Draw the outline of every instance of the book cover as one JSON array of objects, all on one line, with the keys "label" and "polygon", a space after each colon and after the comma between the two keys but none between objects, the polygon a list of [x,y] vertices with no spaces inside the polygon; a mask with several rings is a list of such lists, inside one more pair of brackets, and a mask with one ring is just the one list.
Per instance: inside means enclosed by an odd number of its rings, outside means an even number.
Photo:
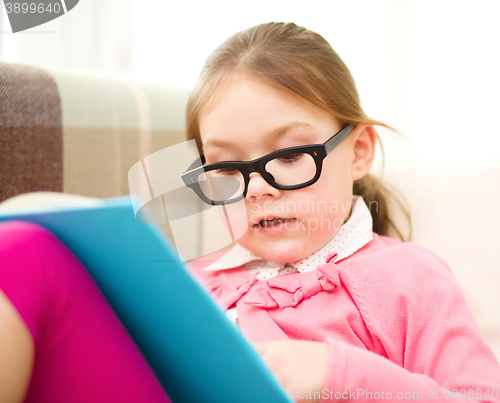
[{"label": "book cover", "polygon": [[84,201],[76,205],[33,207],[26,207],[20,211],[0,211],[0,220],[22,220],[39,224],[51,230],[80,259],[96,282],[142,352],[173,402],[199,402],[212,403],[256,402],[291,403],[289,397],[257,353],[228,319],[207,292],[194,280],[180,261],[170,242],[157,226],[141,223],[135,219],[130,195],[115,198],[91,200],[86,206]]}]

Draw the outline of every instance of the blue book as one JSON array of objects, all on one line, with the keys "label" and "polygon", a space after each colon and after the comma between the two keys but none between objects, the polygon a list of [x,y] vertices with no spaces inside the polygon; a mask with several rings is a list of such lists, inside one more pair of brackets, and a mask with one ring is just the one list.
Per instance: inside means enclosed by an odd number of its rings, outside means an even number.
[{"label": "blue book", "polygon": [[130,195],[115,198],[103,199],[84,207],[53,207],[25,210],[21,212],[0,213],[0,220],[22,220],[39,224],[47,228],[69,247],[86,267],[142,352],[173,402],[237,403],[290,403],[291,399],[253,348],[229,320],[207,292],[194,280],[181,262],[171,243],[158,226],[141,223],[135,219]]}]

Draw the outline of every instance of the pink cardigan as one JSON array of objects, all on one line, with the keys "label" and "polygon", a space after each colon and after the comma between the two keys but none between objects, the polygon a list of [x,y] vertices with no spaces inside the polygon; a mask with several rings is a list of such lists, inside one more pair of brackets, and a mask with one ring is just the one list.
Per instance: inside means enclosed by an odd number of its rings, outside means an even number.
[{"label": "pink cardigan", "polygon": [[[250,274],[240,267],[217,271],[204,271],[207,261],[219,258],[225,253],[218,252],[191,262],[190,266],[224,309],[236,305],[242,333],[251,341],[266,341],[286,338],[328,342],[330,347],[329,365],[321,402],[336,400],[340,398],[359,401],[396,399],[432,401],[500,401],[500,365],[481,335],[454,276],[445,262],[429,250],[415,244],[401,242],[373,233],[373,240],[351,256],[335,264],[329,254],[326,262],[310,272],[284,275],[256,283],[255,274]],[[462,398],[452,389],[468,393],[468,398]],[[298,391],[290,391],[292,397],[298,396]]]}]

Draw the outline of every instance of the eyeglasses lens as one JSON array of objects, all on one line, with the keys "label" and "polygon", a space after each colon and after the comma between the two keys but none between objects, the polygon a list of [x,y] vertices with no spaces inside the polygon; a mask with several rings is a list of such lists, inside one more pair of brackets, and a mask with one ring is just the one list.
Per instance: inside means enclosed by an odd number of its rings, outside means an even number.
[{"label": "eyeglasses lens", "polygon": [[274,179],[279,185],[288,186],[300,185],[313,179],[316,174],[316,165],[315,161],[311,155],[307,153],[294,153],[279,157],[269,161],[265,166],[265,170],[272,175]]},{"label": "eyeglasses lens", "polygon": [[235,169],[218,169],[206,172],[199,176],[199,184],[205,196],[209,199],[215,201],[226,201],[240,196],[243,194],[245,185],[243,176],[241,172]]}]

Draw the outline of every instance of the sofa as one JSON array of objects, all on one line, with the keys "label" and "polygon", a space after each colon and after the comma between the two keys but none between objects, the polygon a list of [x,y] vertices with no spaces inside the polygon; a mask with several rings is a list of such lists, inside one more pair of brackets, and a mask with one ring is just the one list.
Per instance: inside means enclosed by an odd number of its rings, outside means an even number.
[{"label": "sofa", "polygon": [[[48,195],[59,193],[76,196],[105,198],[130,194],[128,173],[133,166],[151,154],[184,141],[185,109],[189,90],[142,83],[100,75],[92,75],[40,67],[0,63],[0,212],[22,205],[24,195],[38,191],[40,203],[53,201]],[[446,260],[460,283],[470,308],[484,337],[500,361],[500,215],[497,210],[497,202],[500,198],[500,158],[423,156],[416,155],[407,147],[392,153],[398,163],[390,163],[390,153],[383,171],[375,166],[373,172],[384,179],[389,188],[397,190],[409,209],[412,219],[411,240],[434,251]],[[396,223],[407,234],[411,233],[402,215],[393,202]],[[185,229],[187,236],[203,224],[193,219]],[[160,225],[168,238],[175,240],[167,220]],[[193,242],[194,248],[199,248],[208,238],[206,234]]]}]

